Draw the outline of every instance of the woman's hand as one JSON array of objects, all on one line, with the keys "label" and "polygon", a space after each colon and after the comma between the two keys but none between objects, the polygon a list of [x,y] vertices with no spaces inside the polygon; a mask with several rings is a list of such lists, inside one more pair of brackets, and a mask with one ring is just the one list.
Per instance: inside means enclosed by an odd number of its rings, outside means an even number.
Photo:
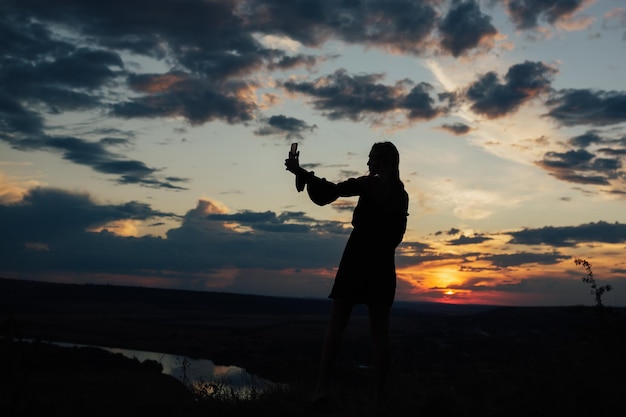
[{"label": "woman's hand", "polygon": [[287,170],[295,174],[300,170],[298,158],[289,158],[285,160],[286,171]]}]

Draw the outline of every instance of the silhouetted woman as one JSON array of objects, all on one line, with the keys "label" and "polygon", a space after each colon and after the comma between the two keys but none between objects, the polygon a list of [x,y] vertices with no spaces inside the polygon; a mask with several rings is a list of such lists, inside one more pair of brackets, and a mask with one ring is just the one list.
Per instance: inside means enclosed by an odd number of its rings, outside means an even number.
[{"label": "silhouetted woman", "polygon": [[369,168],[369,175],[351,179],[335,184],[319,178],[299,166],[297,154],[285,161],[286,169],[297,175],[296,182],[299,192],[306,186],[309,196],[317,205],[325,205],[340,197],[360,196],[352,218],[353,229],[346,245],[329,298],[333,299],[331,314],[325,336],[321,357],[318,382],[313,398],[313,405],[321,407],[328,404],[330,375],[339,351],[342,337],[355,303],[368,305],[370,328],[375,347],[374,373],[378,399],[383,399],[389,365],[389,323],[391,307],[395,296],[396,276],[394,257],[396,248],[402,240],[406,227],[408,212],[408,196],[399,175],[399,154],[392,142],[379,142],[372,146],[367,164]]}]

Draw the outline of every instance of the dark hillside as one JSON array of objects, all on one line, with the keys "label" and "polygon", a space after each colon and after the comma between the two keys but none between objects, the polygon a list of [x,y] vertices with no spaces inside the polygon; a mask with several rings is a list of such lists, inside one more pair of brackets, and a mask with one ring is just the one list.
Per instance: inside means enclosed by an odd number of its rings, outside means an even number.
[{"label": "dark hillside", "polygon": [[[39,415],[53,404],[55,408],[45,415],[93,415],[89,404],[100,404],[105,415],[127,415],[146,407],[164,412],[160,415],[265,415],[280,416],[309,415],[301,411],[312,389],[330,301],[108,286],[55,284],[0,279],[0,335],[13,338],[0,340],[0,352],[6,361],[0,387],[0,416],[16,404]],[[391,322],[392,354],[391,406],[389,415],[466,416],[613,416],[622,414],[626,369],[626,310],[621,308],[448,306],[397,302]],[[287,383],[297,389],[257,403],[204,403],[200,406],[181,391],[174,399],[158,393],[171,391],[172,380],[157,377],[157,369],[119,360],[111,361],[92,351],[47,349],[44,344],[21,344],[20,339],[49,340],[169,353],[212,360],[217,365],[236,365],[271,381]],[[368,365],[373,353],[366,312],[362,307],[349,323],[339,359],[333,416],[374,416],[370,400]],[[136,396],[125,394],[137,383]]]},{"label": "dark hillside", "polygon": [[114,309],[118,311],[138,310],[147,308],[159,310],[172,310],[189,309],[225,313],[254,314],[280,314],[286,312],[290,314],[313,314],[326,313],[328,309],[328,302],[324,300],[285,298],[215,292],[205,292],[105,285],[73,284],[65,284],[5,279],[0,278],[0,307],[5,311],[24,313],[53,313],[90,312]]}]

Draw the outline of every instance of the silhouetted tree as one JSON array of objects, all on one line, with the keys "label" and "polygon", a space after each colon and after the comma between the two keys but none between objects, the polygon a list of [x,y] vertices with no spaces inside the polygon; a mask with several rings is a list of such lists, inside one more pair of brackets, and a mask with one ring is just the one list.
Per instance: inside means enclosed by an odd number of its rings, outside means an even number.
[{"label": "silhouetted tree", "polygon": [[612,290],[612,286],[608,285],[598,286],[593,276],[593,273],[591,267],[592,266],[588,261],[584,259],[576,258],[574,261],[577,266],[581,266],[581,265],[585,268],[586,274],[582,279],[583,282],[590,284],[591,288],[591,292],[595,297],[596,307],[603,307],[602,301],[602,297],[604,293]]}]

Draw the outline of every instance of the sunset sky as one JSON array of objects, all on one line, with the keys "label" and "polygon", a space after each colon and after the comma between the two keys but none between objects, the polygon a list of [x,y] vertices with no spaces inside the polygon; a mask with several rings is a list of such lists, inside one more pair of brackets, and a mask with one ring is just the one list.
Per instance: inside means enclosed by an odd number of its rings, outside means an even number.
[{"label": "sunset sky", "polygon": [[0,277],[64,282],[112,284],[302,297],[327,297],[349,230],[354,197],[320,208],[294,188],[294,178],[283,167],[291,142],[299,142],[301,165],[334,182],[367,173],[367,156],[373,143],[389,139],[401,153],[401,175],[410,198],[408,229],[397,252],[398,300],[515,305],[591,305],[595,301],[574,258],[588,259],[598,284],[614,286],[603,298],[605,305],[626,305],[626,4],[621,0],[412,0],[108,0],[0,0]]}]

